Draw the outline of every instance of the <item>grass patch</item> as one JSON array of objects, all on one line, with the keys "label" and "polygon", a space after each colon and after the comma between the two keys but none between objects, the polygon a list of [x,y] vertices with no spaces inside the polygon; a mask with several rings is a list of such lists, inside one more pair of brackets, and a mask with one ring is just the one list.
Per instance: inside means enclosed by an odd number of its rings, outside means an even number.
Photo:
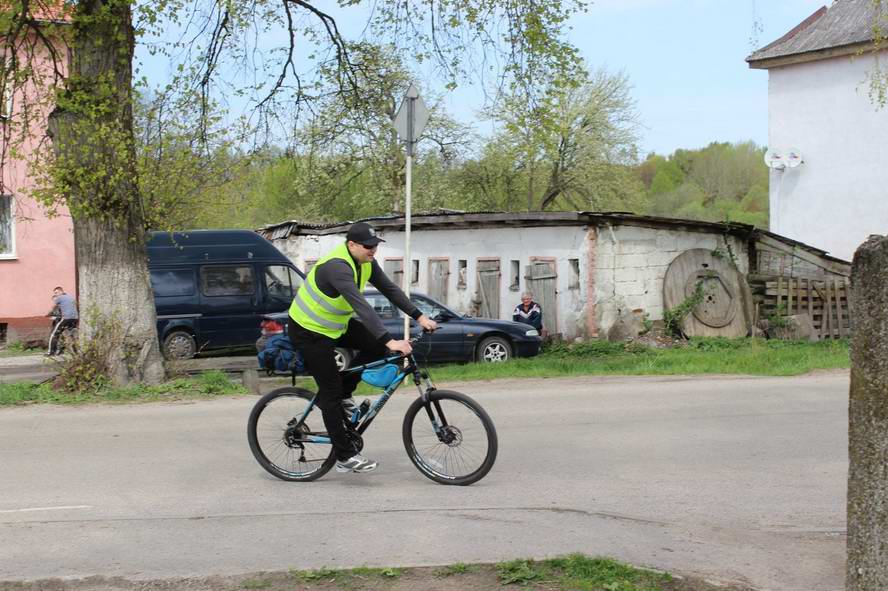
[{"label": "grass patch", "polygon": [[91,391],[86,391],[74,394],[54,389],[51,385],[27,383],[0,384],[0,406],[18,405],[32,403],[71,404],[81,404],[107,402],[116,403],[167,401],[247,394],[246,390],[241,386],[232,382],[223,371],[213,370],[194,377],[175,379],[155,386],[135,385],[124,388],[118,388],[107,386]]},{"label": "grass patch", "polygon": [[846,340],[835,340],[812,343],[804,342],[752,339],[703,338],[690,340],[686,346],[663,349],[654,349],[633,343],[625,344],[593,341],[572,346],[561,344],[553,345],[536,357],[516,359],[500,364],[482,364],[448,365],[431,368],[435,381],[486,380],[491,379],[525,377],[539,378],[581,375],[668,375],[737,374],[771,376],[794,376],[820,369],[841,369],[850,367],[849,346]]},{"label": "grass patch", "polygon": [[28,347],[19,341],[18,341],[7,344],[4,349],[0,349],[0,358],[7,357],[13,357],[31,355],[43,352],[43,349],[38,347]]},{"label": "grass patch", "polygon": [[440,577],[447,577],[460,575],[477,571],[478,567],[475,565],[471,565],[460,562],[454,564],[445,566],[438,570],[435,574]]},{"label": "grass patch", "polygon": [[334,581],[342,586],[349,587],[356,581],[364,581],[372,579],[385,580],[393,580],[401,577],[406,569],[388,567],[386,568],[358,567],[351,569],[334,569],[324,568],[312,570],[296,570],[292,568],[289,572],[289,576],[302,583],[317,583]]},{"label": "grass patch", "polygon": [[660,591],[665,583],[669,583],[672,579],[669,575],[638,569],[611,559],[603,558],[591,558],[581,554],[573,554],[563,557],[541,561],[525,560],[518,560],[497,564],[497,572],[500,583],[504,585],[537,583],[548,586],[554,584],[560,589],[568,589],[596,591]]}]

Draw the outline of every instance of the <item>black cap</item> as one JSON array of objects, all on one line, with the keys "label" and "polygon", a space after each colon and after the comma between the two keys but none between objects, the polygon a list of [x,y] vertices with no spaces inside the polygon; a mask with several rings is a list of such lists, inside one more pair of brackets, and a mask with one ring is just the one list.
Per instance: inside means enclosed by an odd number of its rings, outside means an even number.
[{"label": "black cap", "polygon": [[380,242],[385,242],[377,236],[376,231],[369,223],[363,222],[359,222],[352,225],[348,231],[346,237],[347,240],[356,242],[368,246],[372,246],[376,245]]}]

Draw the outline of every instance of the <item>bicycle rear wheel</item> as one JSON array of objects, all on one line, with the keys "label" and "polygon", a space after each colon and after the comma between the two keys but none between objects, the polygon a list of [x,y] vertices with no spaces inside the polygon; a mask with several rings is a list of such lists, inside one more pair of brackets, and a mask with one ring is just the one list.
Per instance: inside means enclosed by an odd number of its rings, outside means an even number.
[{"label": "bicycle rear wheel", "polygon": [[471,398],[458,392],[439,390],[429,393],[427,406],[420,397],[408,409],[403,422],[402,435],[407,454],[422,474],[436,482],[449,485],[469,485],[483,478],[491,469],[495,461],[498,448],[497,434],[493,422],[480,405]]},{"label": "bicycle rear wheel", "polygon": [[248,422],[248,439],[252,453],[262,467],[277,478],[289,481],[311,481],[322,476],[332,468],[335,458],[331,444],[310,441],[317,436],[327,437],[320,409],[310,403],[316,394],[300,388],[284,387],[268,393],[257,402],[251,412]]}]

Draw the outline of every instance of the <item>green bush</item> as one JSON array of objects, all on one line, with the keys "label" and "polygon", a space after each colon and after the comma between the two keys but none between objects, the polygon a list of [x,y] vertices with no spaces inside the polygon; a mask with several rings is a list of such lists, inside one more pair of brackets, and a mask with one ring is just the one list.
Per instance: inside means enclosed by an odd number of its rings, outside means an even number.
[{"label": "green bush", "polygon": [[228,377],[225,373],[219,370],[212,370],[200,374],[196,380],[197,387],[205,394],[210,395],[220,395],[232,393],[238,388]]},{"label": "green bush", "polygon": [[557,357],[577,358],[582,357],[601,357],[628,352],[631,353],[637,353],[647,349],[644,346],[636,343],[614,343],[604,340],[591,340],[579,343],[552,342],[544,345],[542,352],[548,356]]},{"label": "green bush", "polygon": [[688,340],[687,346],[692,349],[703,351],[715,351],[734,350],[751,346],[748,338],[741,338],[734,339],[723,337],[693,337]]}]

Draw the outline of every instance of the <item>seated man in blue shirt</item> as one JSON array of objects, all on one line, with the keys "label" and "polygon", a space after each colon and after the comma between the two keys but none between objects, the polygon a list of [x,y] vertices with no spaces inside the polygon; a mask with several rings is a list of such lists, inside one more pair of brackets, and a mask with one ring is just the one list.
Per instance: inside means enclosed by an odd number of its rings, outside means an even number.
[{"label": "seated man in blue shirt", "polygon": [[513,321],[524,323],[534,327],[542,336],[542,314],[541,307],[537,303],[533,301],[533,295],[529,292],[524,292],[521,296],[521,303],[513,310]]}]

